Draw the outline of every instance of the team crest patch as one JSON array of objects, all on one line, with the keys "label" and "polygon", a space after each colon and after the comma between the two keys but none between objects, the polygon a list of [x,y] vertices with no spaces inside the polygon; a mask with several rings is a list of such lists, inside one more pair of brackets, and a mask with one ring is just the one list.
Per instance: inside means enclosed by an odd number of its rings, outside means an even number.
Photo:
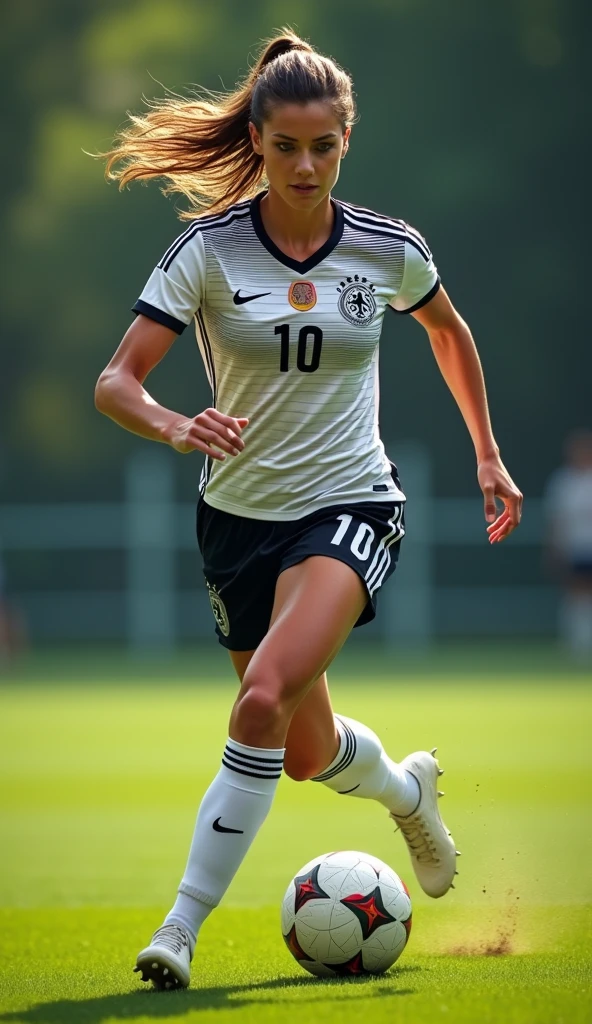
[{"label": "team crest patch", "polygon": [[365,326],[373,320],[377,310],[377,305],[374,293],[375,289],[374,285],[368,282],[367,278],[356,275],[341,281],[337,289],[339,293],[338,307],[343,317],[349,322],[356,326]]},{"label": "team crest patch", "polygon": [[230,625],[227,611],[223,601],[215,585],[210,585],[206,579],[206,585],[208,589],[208,594],[215,619],[222,634],[226,637],[230,634]]},{"label": "team crest patch", "polygon": [[307,311],[313,308],[317,302],[317,295],[315,287],[313,283],[309,281],[296,281],[291,284],[288,295],[289,301],[292,307],[300,311]]}]

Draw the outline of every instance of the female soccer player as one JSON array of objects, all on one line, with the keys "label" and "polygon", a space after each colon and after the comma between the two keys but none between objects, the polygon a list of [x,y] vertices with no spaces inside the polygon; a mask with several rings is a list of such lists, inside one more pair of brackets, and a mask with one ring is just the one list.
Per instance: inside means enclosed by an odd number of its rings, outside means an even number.
[{"label": "female soccer player", "polygon": [[[352,629],[374,618],[379,589],[394,570],[404,529],[404,493],[378,435],[377,347],[386,308],[413,315],[425,328],[441,371],[459,406],[473,440],[491,544],[503,540],[520,521],[522,497],[502,463],[491,428],[481,367],[471,334],[442,289],[426,240],[408,224],[332,198],[355,118],[351,80],[342,69],[291,33],[271,40],[242,86],[216,100],[174,97],[155,103],[121,132],[108,157],[108,173],[123,185],[135,179],[164,177],[167,192],[181,192],[191,201],[190,225],[165,252],[134,307],[137,316],[97,384],[96,407],[126,429],[184,452],[206,453],[197,512],[197,534],[219,641],[227,648],[240,681],[220,770],[202,799],[186,869],[173,907],[134,967],[161,989],[187,985],[198,931],[225,892],[269,810],[283,768],[293,780],[314,780],[339,793],[379,801],[400,827],[420,885],[433,898],[452,887],[456,861],[455,846],[437,810],[437,763],[432,753],[417,751],[395,764],[370,728],[332,711],[325,672]],[[162,407],[144,390],[144,380],[192,319],[213,395],[212,407],[192,417]],[[495,496],[505,503],[496,519]],[[256,191],[265,174],[267,190]]]}]

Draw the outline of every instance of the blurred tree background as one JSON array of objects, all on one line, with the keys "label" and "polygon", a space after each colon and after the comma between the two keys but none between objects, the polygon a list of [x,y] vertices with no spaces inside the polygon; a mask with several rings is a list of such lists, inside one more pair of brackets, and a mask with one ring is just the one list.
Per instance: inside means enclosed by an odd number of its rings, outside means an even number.
[{"label": "blurred tree background", "polygon": [[[131,320],[130,308],[157,260],[179,229],[174,204],[161,196],[155,184],[122,192],[104,182],[101,165],[83,153],[106,148],[128,109],[140,109],[142,98],[197,82],[211,88],[231,87],[261,40],[286,22],[353,73],[361,118],[335,194],[340,197],[408,220],[427,236],[449,294],[474,331],[485,368],[495,429],[504,459],[525,493],[539,494],[568,429],[590,421],[591,358],[580,271],[586,260],[585,212],[588,207],[589,93],[587,88],[590,5],[582,0],[385,0],[289,3],[275,0],[3,0],[0,43],[3,114],[0,311],[4,348],[0,386],[3,494],[12,501],[116,498],[121,493],[122,463],[140,441],[97,415],[93,405],[94,382]],[[434,456],[436,491],[441,494],[476,494],[471,446],[459,416],[437,372],[423,331],[408,318],[388,317],[381,345],[382,433],[395,461],[397,438],[416,437],[428,444]],[[186,331],[148,385],[161,402],[194,415],[210,402],[192,330]],[[196,458],[179,459],[181,497],[194,496],[200,468]]]}]

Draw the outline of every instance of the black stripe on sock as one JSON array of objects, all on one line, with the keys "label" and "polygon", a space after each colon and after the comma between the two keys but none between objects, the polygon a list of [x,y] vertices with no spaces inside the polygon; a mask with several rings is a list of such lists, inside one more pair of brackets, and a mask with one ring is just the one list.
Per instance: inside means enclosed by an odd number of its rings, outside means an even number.
[{"label": "black stripe on sock", "polygon": [[345,748],[342,756],[335,767],[331,770],[327,770],[320,775],[316,777],[313,781],[323,782],[333,777],[333,776],[341,771],[349,755],[351,748],[351,739],[349,730],[344,729],[343,737],[345,744]]},{"label": "black stripe on sock", "polygon": [[344,755],[334,768],[321,774],[311,781],[323,782],[327,781],[347,768],[353,762],[357,749],[357,742],[354,731],[341,719],[339,719],[344,731],[345,745]]},{"label": "black stripe on sock", "polygon": [[283,764],[283,758],[278,758],[256,757],[252,755],[247,755],[227,744],[225,749],[225,753],[230,753],[242,759],[249,761],[259,761],[272,764]]},{"label": "black stripe on sock", "polygon": [[239,768],[234,765],[227,762],[223,756],[222,764],[229,769],[239,774],[255,778],[268,780],[279,779],[281,776],[281,771],[276,774],[270,775],[261,774],[253,771],[247,771]]},{"label": "black stripe on sock", "polygon": [[266,766],[262,766],[258,764],[251,764],[247,762],[244,762],[227,751],[226,750],[222,757],[229,760],[242,768],[256,772],[262,776],[267,776],[281,771],[281,765]]}]

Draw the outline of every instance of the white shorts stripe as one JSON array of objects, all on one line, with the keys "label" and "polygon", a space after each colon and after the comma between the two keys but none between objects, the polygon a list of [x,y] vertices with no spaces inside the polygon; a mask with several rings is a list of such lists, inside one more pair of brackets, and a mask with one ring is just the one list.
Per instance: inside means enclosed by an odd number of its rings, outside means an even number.
[{"label": "white shorts stripe", "polygon": [[392,545],[400,541],[404,531],[402,531],[399,535],[391,540],[386,547],[385,552],[386,557],[382,565],[379,575],[375,578],[374,582],[369,591],[369,596],[372,597],[375,591],[381,586],[383,582],[391,562],[391,556],[390,549]]},{"label": "white shorts stripe", "polygon": [[390,564],[391,558],[389,549],[393,543],[401,539],[404,534],[404,530],[401,524],[403,512],[403,505],[401,504],[389,522],[392,527],[391,531],[384,537],[378,546],[371,564],[365,578],[370,597],[383,581]]},{"label": "white shorts stripe", "polygon": [[396,535],[398,520],[402,512],[402,507],[398,507],[395,511],[392,518],[388,520],[388,523],[391,527],[391,531],[382,539],[378,545],[372,561],[365,576],[366,582],[371,577],[378,561],[384,549],[385,544],[392,536]]}]

